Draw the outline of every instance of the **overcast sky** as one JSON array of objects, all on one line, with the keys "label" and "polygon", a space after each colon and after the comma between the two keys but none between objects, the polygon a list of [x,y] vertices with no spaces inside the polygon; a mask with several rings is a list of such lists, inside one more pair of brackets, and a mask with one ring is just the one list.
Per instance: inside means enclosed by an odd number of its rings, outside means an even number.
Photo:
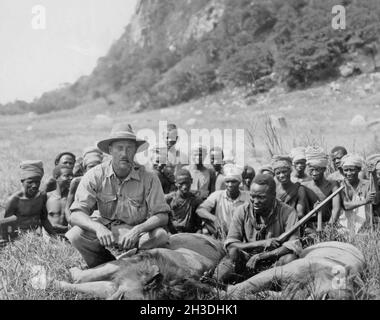
[{"label": "overcast sky", "polygon": [[[46,91],[54,89],[67,82],[73,82],[81,76],[90,74],[96,64],[98,58],[105,55],[113,42],[121,36],[134,11],[136,0],[0,0],[0,103],[5,103],[18,99],[31,101]],[[46,29],[34,29],[44,22],[38,18],[41,11],[32,11],[36,5],[42,5],[46,10]]]}]

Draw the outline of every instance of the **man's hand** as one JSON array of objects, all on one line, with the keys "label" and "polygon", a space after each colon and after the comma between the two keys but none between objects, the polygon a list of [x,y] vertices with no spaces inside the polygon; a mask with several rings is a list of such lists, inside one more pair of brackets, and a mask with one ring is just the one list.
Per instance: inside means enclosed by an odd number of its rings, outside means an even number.
[{"label": "man's hand", "polygon": [[252,271],[252,272],[255,271],[256,268],[258,264],[263,258],[264,257],[262,253],[258,253],[260,254],[256,254],[251,257],[246,264],[246,268]]},{"label": "man's hand", "polygon": [[101,245],[105,247],[110,246],[115,242],[114,237],[112,233],[108,228],[101,224],[100,223],[98,227],[97,225],[96,234],[96,235]]},{"label": "man's hand", "polygon": [[276,238],[271,238],[273,239],[269,239],[265,240],[264,245],[264,251],[270,250],[269,251],[279,248],[281,245],[281,243]]},{"label": "man's hand", "polygon": [[124,250],[128,250],[136,247],[137,242],[138,244],[140,234],[139,230],[136,228],[132,228],[131,230],[127,231],[124,235],[120,237],[118,245],[119,244]]},{"label": "man's hand", "polygon": [[372,192],[368,194],[366,200],[366,204],[373,203],[375,201],[376,197],[376,192]]}]

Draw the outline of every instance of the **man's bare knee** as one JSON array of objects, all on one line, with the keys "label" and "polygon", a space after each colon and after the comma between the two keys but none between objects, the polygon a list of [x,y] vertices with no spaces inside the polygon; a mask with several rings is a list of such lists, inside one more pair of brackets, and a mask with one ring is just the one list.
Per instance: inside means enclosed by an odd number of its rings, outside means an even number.
[{"label": "man's bare knee", "polygon": [[69,230],[65,235],[72,245],[72,246],[76,248],[81,241],[81,236],[83,232],[83,231],[80,227],[76,226],[75,226]]},{"label": "man's bare knee", "polygon": [[167,232],[162,228],[157,228],[142,237],[139,246],[139,248],[143,250],[155,248],[160,247],[165,247],[168,245],[169,241],[169,236]]}]

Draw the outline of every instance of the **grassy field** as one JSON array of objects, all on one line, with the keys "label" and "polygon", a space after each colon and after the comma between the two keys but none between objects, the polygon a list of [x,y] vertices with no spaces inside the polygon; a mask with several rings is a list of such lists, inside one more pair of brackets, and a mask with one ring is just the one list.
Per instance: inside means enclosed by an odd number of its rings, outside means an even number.
[{"label": "grassy field", "polygon": [[[245,161],[256,168],[267,161],[269,155],[266,149],[263,124],[268,116],[284,116],[288,126],[278,130],[283,148],[288,151],[292,146],[316,142],[329,149],[335,145],[344,145],[350,150],[365,155],[380,150],[380,146],[377,142],[376,126],[368,127],[368,122],[380,118],[380,74],[360,76],[349,80],[340,80],[332,85],[326,84],[305,90],[288,93],[277,90],[254,97],[244,98],[246,92],[237,90],[227,91],[174,107],[140,113],[128,113],[117,103],[108,107],[103,100],[98,100],[73,110],[41,115],[4,116],[0,117],[0,145],[2,149],[0,156],[0,210],[4,209],[6,198],[20,187],[18,170],[20,161],[28,159],[43,159],[46,174],[45,178],[51,175],[55,155],[64,150],[71,151],[79,155],[83,148],[108,135],[113,124],[94,123],[94,117],[98,114],[104,114],[112,118],[114,122],[125,121],[131,123],[135,131],[139,129],[149,128],[157,131],[159,119],[176,123],[181,128],[187,130],[194,128],[246,129],[244,144],[245,148]],[[61,278],[68,277],[67,268],[82,263],[76,252],[64,243],[55,242],[43,245],[40,239],[30,235],[2,250],[0,256],[0,266],[7,290],[5,298],[14,299],[69,299],[77,299],[82,297],[48,290],[42,294],[34,292],[28,284],[28,262],[44,265]],[[370,240],[358,245],[363,249],[369,264],[365,285],[373,291],[379,288],[380,271],[379,238],[376,234]],[[357,114],[361,115],[368,121],[359,126],[350,126],[351,119]],[[248,130],[254,135],[254,149],[248,135]]]}]

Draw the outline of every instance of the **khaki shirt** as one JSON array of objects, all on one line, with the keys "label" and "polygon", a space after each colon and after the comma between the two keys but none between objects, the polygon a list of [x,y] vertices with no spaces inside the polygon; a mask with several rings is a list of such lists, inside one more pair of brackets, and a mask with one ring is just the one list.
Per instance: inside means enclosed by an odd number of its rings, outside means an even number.
[{"label": "khaki shirt", "polygon": [[135,165],[128,177],[121,182],[112,169],[112,161],[107,161],[89,170],[82,178],[75,195],[75,200],[70,209],[72,212],[77,211],[81,211],[89,215],[93,213],[96,203],[101,217],[109,221],[120,220],[129,225],[134,226],[142,223],[152,216],[158,213],[170,213],[170,208],[165,200],[163,191],[158,177],[153,173],[147,172],[143,166]]},{"label": "khaki shirt", "polygon": [[205,209],[209,212],[214,214],[219,220],[222,224],[223,230],[227,234],[231,223],[234,211],[237,208],[250,200],[250,194],[246,191],[240,191],[240,195],[234,200],[228,197],[226,190],[219,190],[211,194],[199,207]]},{"label": "khaki shirt", "polygon": [[[245,204],[237,209],[236,210],[231,223],[225,245],[227,248],[231,243],[242,242],[252,242],[260,240],[274,238],[278,237],[286,231],[290,230],[297,222],[298,218],[295,209],[276,199],[267,225],[262,229],[258,221],[251,202]],[[302,247],[298,239],[299,237],[299,229],[282,245],[297,254],[301,253]]]}]

